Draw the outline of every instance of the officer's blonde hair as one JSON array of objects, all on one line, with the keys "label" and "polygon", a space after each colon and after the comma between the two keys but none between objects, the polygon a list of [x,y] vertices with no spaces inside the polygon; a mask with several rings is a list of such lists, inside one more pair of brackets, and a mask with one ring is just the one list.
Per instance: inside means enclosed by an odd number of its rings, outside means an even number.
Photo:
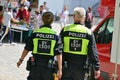
[{"label": "officer's blonde hair", "polygon": [[82,7],[76,7],[74,10],[74,14],[77,18],[81,19],[85,18],[86,12],[84,8]]},{"label": "officer's blonde hair", "polygon": [[44,14],[43,12],[42,18],[44,25],[49,25],[53,22],[54,18],[54,16],[52,12],[45,12]]}]

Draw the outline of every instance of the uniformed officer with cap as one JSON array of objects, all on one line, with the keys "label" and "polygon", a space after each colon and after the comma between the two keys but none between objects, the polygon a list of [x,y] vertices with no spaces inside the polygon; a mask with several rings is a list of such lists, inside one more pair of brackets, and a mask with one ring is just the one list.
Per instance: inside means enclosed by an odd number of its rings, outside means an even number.
[{"label": "uniformed officer with cap", "polygon": [[52,64],[51,64],[53,61],[55,55],[56,55],[58,63],[58,71],[57,76],[60,80],[62,73],[62,59],[61,50],[59,48],[59,39],[57,35],[56,36],[56,32],[51,29],[52,27],[51,28],[51,24],[53,21],[54,17],[53,13],[49,12],[45,12],[42,16],[42,18],[44,25],[40,28],[37,30],[33,31],[33,32],[26,42],[26,44],[21,56],[18,62],[17,61],[17,66],[18,68],[28,53],[29,51],[33,51],[32,52],[33,57],[31,57],[31,62],[32,66],[31,66],[29,75],[27,79],[28,80],[51,80],[53,75],[52,68]]},{"label": "uniformed officer with cap", "polygon": [[60,34],[61,36],[62,41],[63,45],[63,54],[62,52],[63,58],[63,68],[62,79],[60,80],[85,80],[85,76],[86,68],[85,69],[87,59],[89,59],[89,62],[92,62],[95,68],[95,76],[93,77],[98,78],[100,75],[100,69],[99,71],[100,64],[98,58],[98,53],[96,47],[96,45],[93,33],[92,32],[92,31],[83,25],[85,19],[85,15],[86,13],[84,8],[80,7],[76,7],[74,10],[74,14],[73,16],[74,20],[74,24],[69,25],[63,28]]}]

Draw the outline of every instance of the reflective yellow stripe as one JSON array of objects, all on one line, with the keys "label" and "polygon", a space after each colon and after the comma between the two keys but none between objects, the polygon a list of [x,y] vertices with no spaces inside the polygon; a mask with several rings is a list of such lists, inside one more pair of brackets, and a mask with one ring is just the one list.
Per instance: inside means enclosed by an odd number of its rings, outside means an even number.
[{"label": "reflective yellow stripe", "polygon": [[[51,40],[51,44],[52,44],[50,49],[50,53],[49,54],[43,53],[41,53],[37,52],[38,46],[38,40],[40,39],[33,39],[34,44],[33,53],[33,54],[37,54],[48,55],[53,56],[54,54],[54,47],[56,43],[56,41],[55,40]],[[44,40],[46,39],[42,39],[40,40]]]},{"label": "reflective yellow stripe", "polygon": [[[64,46],[63,51],[67,53],[75,54],[82,55],[87,55],[88,48],[89,40],[88,39],[80,38],[73,37],[67,36],[65,36],[64,39]],[[89,29],[87,29],[83,26],[79,25],[72,24],[74,25],[69,26],[64,28],[64,32],[67,31],[75,32],[79,32],[89,34],[88,31],[89,33]],[[75,39],[80,40],[82,41],[82,44],[81,51],[74,51],[70,50],[70,39],[77,40]]]},{"label": "reflective yellow stripe", "polygon": [[[86,40],[86,39],[82,39],[82,43],[83,45],[82,45],[82,50],[81,51],[70,51],[69,49],[70,49],[70,44],[69,45],[70,41],[69,40],[71,39],[69,37],[66,37],[64,38],[64,52],[71,53],[73,54],[87,55],[87,51],[88,51],[87,45],[88,46],[89,40]],[[78,38],[72,38],[72,39],[78,39]],[[79,39],[80,39],[80,38]]]},{"label": "reflective yellow stripe", "polygon": [[[54,56],[54,49],[56,42],[56,40],[47,39],[41,38],[34,38],[33,41],[33,46],[34,44],[33,50],[33,54],[38,54],[45,55]],[[50,53],[48,53],[38,52],[38,42],[39,40],[46,41],[50,41],[51,43],[50,49]],[[34,33],[38,32],[39,33],[45,33],[52,34],[56,34],[55,31],[54,31],[49,28],[45,27],[46,28],[37,29],[39,30],[34,31]]]}]

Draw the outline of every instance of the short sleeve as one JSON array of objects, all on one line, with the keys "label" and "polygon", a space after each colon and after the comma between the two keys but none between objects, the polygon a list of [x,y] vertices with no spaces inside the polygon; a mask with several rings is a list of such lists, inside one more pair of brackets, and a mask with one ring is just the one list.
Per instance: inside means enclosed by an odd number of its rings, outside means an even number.
[{"label": "short sleeve", "polygon": [[33,49],[33,40],[34,34],[32,32],[31,36],[28,37],[25,43],[27,43],[25,45],[25,49],[29,51],[32,51]]},{"label": "short sleeve", "polygon": [[62,41],[61,43],[61,37],[57,36],[57,38],[55,48],[55,55],[60,55],[62,52],[62,43],[61,45]]}]

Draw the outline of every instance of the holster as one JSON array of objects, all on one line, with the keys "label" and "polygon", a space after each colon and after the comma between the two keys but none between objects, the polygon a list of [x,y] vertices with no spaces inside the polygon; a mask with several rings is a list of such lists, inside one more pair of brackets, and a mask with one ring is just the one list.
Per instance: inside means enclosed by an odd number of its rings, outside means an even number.
[{"label": "holster", "polygon": [[29,57],[28,61],[27,59],[26,70],[29,71],[30,71],[30,70],[34,65],[35,67],[35,58],[33,57]]},{"label": "holster", "polygon": [[68,68],[68,64],[67,61],[63,61],[63,68]]}]

